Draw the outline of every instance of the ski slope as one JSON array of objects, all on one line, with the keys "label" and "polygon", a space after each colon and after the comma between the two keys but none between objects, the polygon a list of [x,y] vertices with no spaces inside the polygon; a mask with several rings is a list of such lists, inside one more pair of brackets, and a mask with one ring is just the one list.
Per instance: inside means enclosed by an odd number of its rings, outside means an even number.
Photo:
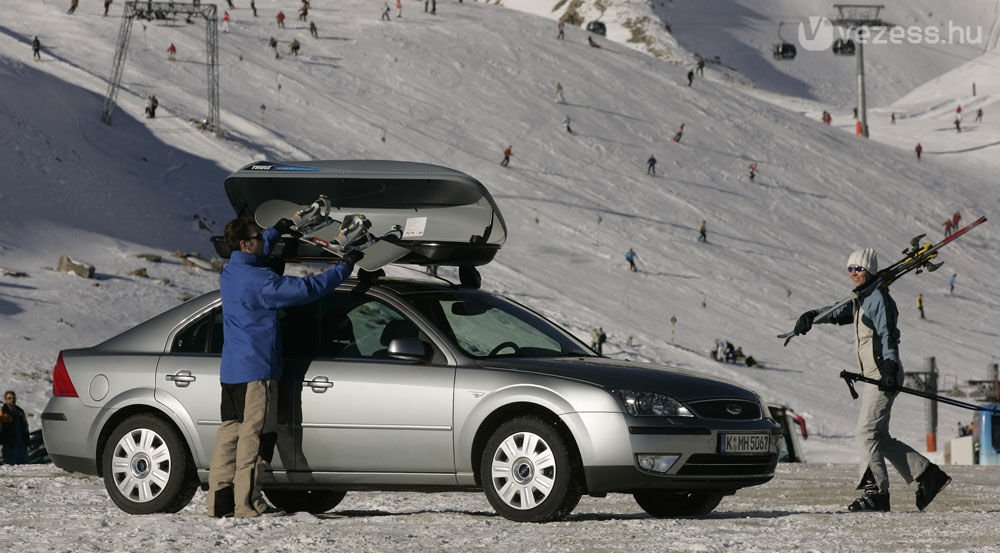
[{"label": "ski slope", "polygon": [[[315,2],[311,12],[321,37],[313,40],[290,2],[258,1],[258,19],[242,6],[233,11],[232,31],[219,36],[223,139],[211,137],[190,124],[205,113],[204,27],[177,22],[136,24],[113,127],[99,121],[122,6],[114,2],[110,18],[93,2],[67,16],[62,3],[1,0],[5,16],[0,24],[0,158],[5,168],[0,191],[0,267],[28,273],[27,278],[0,277],[0,385],[16,389],[34,428],[49,391],[48,374],[60,349],[92,345],[177,303],[183,295],[215,288],[217,276],[179,265],[172,257],[154,265],[133,257],[140,252],[211,251],[207,239],[232,215],[221,186],[227,173],[253,160],[384,158],[442,164],[471,174],[491,189],[511,229],[508,242],[493,264],[483,268],[484,286],[524,302],[588,340],[591,327],[602,326],[610,337],[604,352],[618,358],[683,367],[736,381],[807,416],[811,432],[805,447],[810,461],[855,462],[853,432],[856,409],[837,373],[857,367],[849,329],[823,327],[783,348],[775,336],[790,329],[798,312],[835,302],[850,291],[845,258],[855,247],[874,246],[884,266],[918,233],[940,238],[941,221],[958,209],[966,221],[995,212],[997,198],[990,144],[1000,141],[998,126],[989,119],[959,136],[949,131],[948,102],[966,99],[946,82],[931,83],[907,100],[909,80],[888,81],[900,106],[874,104],[871,142],[851,135],[848,114],[836,112],[833,128],[819,123],[816,102],[749,90],[713,74],[686,87],[685,68],[601,38],[602,49],[587,47],[585,31],[568,27],[565,41],[555,41],[553,21],[491,4],[439,2],[437,16],[422,13],[422,2],[405,1],[403,17],[379,22],[380,1]],[[921,370],[926,356],[935,356],[946,382],[985,377],[987,363],[995,362],[1000,293],[993,273],[1000,263],[993,220],[943,251],[944,270],[906,278],[892,287],[900,310],[902,361],[908,370]],[[899,400],[892,431],[905,440],[923,447],[923,402],[905,396]],[[716,363],[706,357],[716,338],[728,339],[766,365],[762,371]],[[94,264],[100,277],[95,283],[49,270],[64,253]],[[968,413],[941,408],[939,444]],[[920,72],[926,54],[910,51],[896,63]],[[148,93],[161,100],[156,120],[141,117]],[[639,255],[639,273],[629,273],[622,253],[631,246]],[[126,275],[141,265],[171,285]],[[35,33],[41,38],[43,62],[32,62],[29,44]],[[920,322],[912,305],[922,292],[929,319]],[[288,15],[287,29],[277,31],[272,17],[279,7]],[[644,174],[650,153],[659,159],[657,178]],[[514,146],[510,168],[499,167],[502,148]],[[553,103],[556,81],[564,86],[567,105]],[[924,139],[925,161],[916,163],[911,147]],[[707,221],[708,244],[695,241],[701,220]],[[889,129],[888,112],[896,108],[907,115]],[[687,123],[681,144],[669,141],[679,123]],[[945,294],[952,270],[959,274],[955,295]],[[271,34],[280,41],[280,60],[266,46]],[[293,37],[303,44],[299,57],[287,55]],[[760,164],[756,183],[746,179],[751,162]],[[178,47],[178,61],[165,61],[169,43]],[[970,19],[980,3],[954,12]],[[561,126],[569,114],[575,134]],[[672,340],[670,318],[679,320]]]}]

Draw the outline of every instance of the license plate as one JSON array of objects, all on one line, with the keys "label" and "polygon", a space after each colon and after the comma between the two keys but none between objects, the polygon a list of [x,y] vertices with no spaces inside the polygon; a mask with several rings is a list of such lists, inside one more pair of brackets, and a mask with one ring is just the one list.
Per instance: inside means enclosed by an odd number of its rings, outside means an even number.
[{"label": "license plate", "polygon": [[733,434],[721,434],[720,441],[720,453],[764,453],[768,452],[770,443],[770,434],[755,434],[735,433]]}]

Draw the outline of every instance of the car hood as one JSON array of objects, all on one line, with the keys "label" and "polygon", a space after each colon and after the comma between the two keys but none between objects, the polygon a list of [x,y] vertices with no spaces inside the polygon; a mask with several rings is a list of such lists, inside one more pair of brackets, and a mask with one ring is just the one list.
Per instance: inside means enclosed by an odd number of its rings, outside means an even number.
[{"label": "car hood", "polygon": [[609,389],[623,389],[666,393],[677,400],[688,401],[710,398],[738,398],[756,402],[758,398],[753,391],[725,381],[715,379],[693,372],[659,365],[634,363],[605,358],[576,357],[578,358],[530,359],[492,359],[480,361],[480,365],[485,368],[526,372],[582,381]]}]

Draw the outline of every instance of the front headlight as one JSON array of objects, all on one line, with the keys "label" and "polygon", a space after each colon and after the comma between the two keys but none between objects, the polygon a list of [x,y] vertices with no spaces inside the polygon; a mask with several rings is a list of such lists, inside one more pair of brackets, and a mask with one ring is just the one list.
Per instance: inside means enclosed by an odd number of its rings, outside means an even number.
[{"label": "front headlight", "polygon": [[634,416],[684,417],[693,417],[692,413],[684,406],[672,398],[664,394],[652,392],[643,392],[627,390],[613,390],[612,394],[621,401],[627,413]]}]

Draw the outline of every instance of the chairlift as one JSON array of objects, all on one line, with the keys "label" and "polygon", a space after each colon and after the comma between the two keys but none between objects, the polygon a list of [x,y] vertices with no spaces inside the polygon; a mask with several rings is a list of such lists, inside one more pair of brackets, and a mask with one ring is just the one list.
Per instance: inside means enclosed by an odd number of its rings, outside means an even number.
[{"label": "chairlift", "polygon": [[781,28],[784,23],[780,22],[778,28],[778,33],[779,43],[774,44],[773,49],[773,56],[775,60],[782,61],[795,59],[797,52],[795,45],[785,41],[781,35]]},{"label": "chairlift", "polygon": [[843,40],[845,39],[838,39],[833,42],[832,50],[835,55],[848,56],[854,56],[856,47],[855,42],[851,39]]}]

